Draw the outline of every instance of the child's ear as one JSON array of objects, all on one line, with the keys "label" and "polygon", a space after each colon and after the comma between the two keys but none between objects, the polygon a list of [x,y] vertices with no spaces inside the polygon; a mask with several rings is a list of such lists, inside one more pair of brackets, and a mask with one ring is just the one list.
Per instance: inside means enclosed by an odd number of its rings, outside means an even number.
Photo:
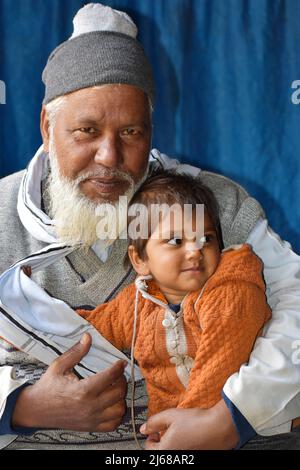
[{"label": "child's ear", "polygon": [[134,246],[130,245],[128,248],[128,255],[130,259],[132,265],[137,274],[142,275],[149,275],[150,273],[148,266],[147,260],[143,260],[138,254]]}]

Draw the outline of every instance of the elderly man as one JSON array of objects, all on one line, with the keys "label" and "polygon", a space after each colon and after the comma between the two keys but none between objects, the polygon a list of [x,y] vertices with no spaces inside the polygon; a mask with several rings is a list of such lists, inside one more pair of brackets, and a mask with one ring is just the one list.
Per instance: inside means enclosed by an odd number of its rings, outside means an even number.
[{"label": "elderly man", "polygon": [[[207,410],[169,410],[153,417],[142,428],[143,434],[149,434],[146,448],[229,449],[242,446],[250,439],[249,448],[300,448],[299,433],[291,430],[300,412],[300,370],[292,361],[293,344],[300,336],[300,259],[268,227],[261,206],[239,186],[224,177],[179,164],[156,151],[151,151],[151,112],[154,96],[151,69],[136,36],[136,27],[127,15],[103,6],[90,4],[79,11],[74,20],[74,32],[71,38],[56,49],[50,56],[43,75],[46,91],[41,117],[43,144],[26,171],[9,176],[1,181],[0,225],[2,253],[0,262],[2,302],[0,321],[1,338],[0,444],[10,449],[31,448],[78,448],[129,449],[135,447],[128,417],[124,418],[126,383],[124,376],[124,361],[119,361],[94,375],[86,372],[93,331],[70,348],[57,346],[56,337],[62,338],[61,330],[66,329],[64,344],[71,344],[82,325],[76,330],[76,314],[69,320],[75,324],[75,333],[68,334],[68,321],[38,318],[36,322],[31,317],[31,326],[12,317],[4,301],[8,296],[13,303],[15,283],[8,289],[5,276],[10,265],[24,258],[48,260],[44,269],[32,274],[36,281],[54,297],[61,299],[72,307],[94,306],[111,298],[134,279],[134,272],[123,267],[127,240],[117,239],[110,247],[102,243],[97,234],[98,218],[94,215],[103,202],[118,203],[119,196],[126,195],[130,198],[154,166],[173,167],[194,173],[213,190],[220,203],[222,228],[225,245],[248,242],[263,260],[268,299],[273,311],[273,318],[255,345],[249,364],[244,366],[226,382],[222,399],[214,408]],[[136,421],[141,424],[145,421],[146,398],[142,380],[137,384]],[[157,443],[157,432],[165,430],[162,440]],[[254,437],[256,433],[267,436],[277,434],[271,437]]]}]

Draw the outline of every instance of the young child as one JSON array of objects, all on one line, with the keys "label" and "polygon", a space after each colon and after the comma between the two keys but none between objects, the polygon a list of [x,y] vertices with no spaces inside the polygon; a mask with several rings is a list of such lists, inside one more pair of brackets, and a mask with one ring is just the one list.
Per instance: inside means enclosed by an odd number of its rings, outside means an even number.
[{"label": "young child", "polygon": [[[241,365],[247,362],[255,341],[263,326],[270,317],[270,310],[266,301],[261,261],[255,256],[249,245],[235,246],[222,251],[223,247],[217,205],[212,192],[190,176],[164,172],[147,180],[136,194],[130,204],[130,209],[135,204],[143,204],[148,210],[148,238],[130,239],[128,255],[135,270],[139,276],[135,284],[129,285],[113,300],[90,311],[78,310],[79,314],[92,324],[104,337],[120,350],[130,349],[134,335],[134,356],[145,378],[149,397],[148,416],[172,407],[188,408],[192,407],[209,408],[220,400],[223,386],[229,376],[238,371]],[[204,236],[191,238],[191,232],[185,230],[185,224],[175,217],[161,217],[155,225],[151,219],[151,208],[153,204],[178,204],[183,214],[185,204],[192,204],[192,227],[196,225],[196,204],[204,204]]]}]

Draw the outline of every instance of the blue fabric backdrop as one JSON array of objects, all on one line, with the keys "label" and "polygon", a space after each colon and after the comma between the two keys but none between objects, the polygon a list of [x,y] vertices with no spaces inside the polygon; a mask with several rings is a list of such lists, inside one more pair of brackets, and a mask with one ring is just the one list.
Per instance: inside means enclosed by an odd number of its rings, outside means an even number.
[{"label": "blue fabric backdrop", "polygon": [[[157,89],[157,101],[154,119],[154,146],[171,155],[202,167],[222,173],[238,181],[261,202],[274,229],[293,244],[294,249],[300,253],[300,183],[300,106],[292,103],[292,82],[300,78],[300,0],[104,0],[103,3],[126,11],[134,18],[140,29],[139,37],[154,67]],[[78,0],[0,0],[0,79],[6,83],[6,105],[0,105],[0,171],[1,177],[24,167],[42,141],[39,132],[39,113],[44,91],[40,77],[50,51],[71,34],[73,14],[86,2]]]}]

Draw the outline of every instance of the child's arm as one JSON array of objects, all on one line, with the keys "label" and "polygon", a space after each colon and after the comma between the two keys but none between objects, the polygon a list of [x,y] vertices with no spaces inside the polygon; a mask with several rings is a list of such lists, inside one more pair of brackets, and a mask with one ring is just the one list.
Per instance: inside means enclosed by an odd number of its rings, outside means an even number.
[{"label": "child's arm", "polygon": [[264,324],[271,316],[264,292],[253,283],[229,281],[208,293],[203,303],[199,302],[199,316],[202,332],[199,346],[196,356],[194,366],[191,371],[189,383],[183,399],[177,407],[184,408],[197,407],[208,408],[217,403],[221,398],[222,389],[228,377],[239,370],[241,365],[248,361],[251,352],[255,341]]},{"label": "child's arm", "polygon": [[131,345],[132,334],[133,330],[134,306],[135,285],[130,285],[119,293],[116,298],[104,304],[98,305],[94,310],[87,310],[79,309],[75,311],[89,322],[113,345],[120,350],[129,348]]}]

